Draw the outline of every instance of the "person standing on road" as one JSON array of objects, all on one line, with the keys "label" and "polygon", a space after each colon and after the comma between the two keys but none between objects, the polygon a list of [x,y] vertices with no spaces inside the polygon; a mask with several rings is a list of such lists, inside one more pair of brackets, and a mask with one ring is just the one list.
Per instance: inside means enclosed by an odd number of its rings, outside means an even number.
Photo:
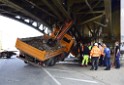
[{"label": "person standing on road", "polygon": [[117,40],[115,43],[115,68],[119,69],[120,67],[120,59],[119,61],[120,57],[120,53],[119,42]]},{"label": "person standing on road", "polygon": [[110,60],[111,56],[111,52],[107,45],[105,44],[103,44],[104,50],[104,54],[106,67],[104,70],[110,70],[111,66]]},{"label": "person standing on road", "polygon": [[101,55],[101,51],[98,47],[98,43],[97,44],[96,42],[92,48],[91,53],[90,51],[90,56],[92,64],[92,66],[90,70],[95,70],[93,69],[97,70],[98,68],[98,62],[99,58]]},{"label": "person standing on road", "polygon": [[89,55],[90,51],[87,45],[88,44],[84,44],[84,47],[82,53],[83,58],[82,61],[82,66],[86,65],[85,66],[87,67],[89,59]]}]

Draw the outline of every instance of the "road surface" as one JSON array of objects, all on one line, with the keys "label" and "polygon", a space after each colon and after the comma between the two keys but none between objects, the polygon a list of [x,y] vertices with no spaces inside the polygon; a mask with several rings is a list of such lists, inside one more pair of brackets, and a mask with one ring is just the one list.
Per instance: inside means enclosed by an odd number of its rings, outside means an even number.
[{"label": "road surface", "polygon": [[120,69],[115,69],[113,66],[112,69],[110,71],[106,71],[105,72],[104,67],[98,67],[100,68],[96,71],[92,71],[88,69],[90,69],[90,66],[86,67],[81,67],[77,64],[58,63],[54,66],[50,67],[41,67],[41,68],[26,64],[21,60],[14,56],[10,59],[0,59],[0,85],[123,85],[124,83],[124,66],[122,65]]}]

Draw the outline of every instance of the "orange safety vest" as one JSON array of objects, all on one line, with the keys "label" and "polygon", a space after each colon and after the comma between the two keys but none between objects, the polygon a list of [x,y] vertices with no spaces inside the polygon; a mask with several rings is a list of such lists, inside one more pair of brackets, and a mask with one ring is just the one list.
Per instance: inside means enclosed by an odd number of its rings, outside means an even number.
[{"label": "orange safety vest", "polygon": [[94,46],[91,51],[90,54],[91,57],[100,57],[102,53],[100,49],[96,46]]}]

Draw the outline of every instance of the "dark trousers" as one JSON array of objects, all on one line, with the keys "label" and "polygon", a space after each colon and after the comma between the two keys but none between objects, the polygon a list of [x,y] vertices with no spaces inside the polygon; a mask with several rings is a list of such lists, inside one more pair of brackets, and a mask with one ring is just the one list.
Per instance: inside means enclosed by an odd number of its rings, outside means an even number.
[{"label": "dark trousers", "polygon": [[120,68],[120,63],[119,56],[116,56],[115,61],[115,68]]},{"label": "dark trousers", "polygon": [[96,71],[98,68],[98,57],[92,57],[91,61],[92,63],[92,65],[91,70],[95,69]]},{"label": "dark trousers", "polygon": [[110,69],[111,67],[110,57],[108,58],[109,57],[105,57],[105,59],[106,69]]},{"label": "dark trousers", "polygon": [[82,64],[83,57],[82,56],[82,52],[80,52],[79,59],[79,63]]},{"label": "dark trousers", "polygon": [[103,66],[104,64],[104,57],[102,56],[100,56],[99,62],[99,66]]}]

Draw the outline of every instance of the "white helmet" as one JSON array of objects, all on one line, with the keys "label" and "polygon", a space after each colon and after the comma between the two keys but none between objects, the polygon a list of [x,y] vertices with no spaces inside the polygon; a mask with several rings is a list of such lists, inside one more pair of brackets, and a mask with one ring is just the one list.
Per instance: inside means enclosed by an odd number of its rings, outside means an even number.
[{"label": "white helmet", "polygon": [[93,44],[96,46],[98,46],[98,43]]}]

